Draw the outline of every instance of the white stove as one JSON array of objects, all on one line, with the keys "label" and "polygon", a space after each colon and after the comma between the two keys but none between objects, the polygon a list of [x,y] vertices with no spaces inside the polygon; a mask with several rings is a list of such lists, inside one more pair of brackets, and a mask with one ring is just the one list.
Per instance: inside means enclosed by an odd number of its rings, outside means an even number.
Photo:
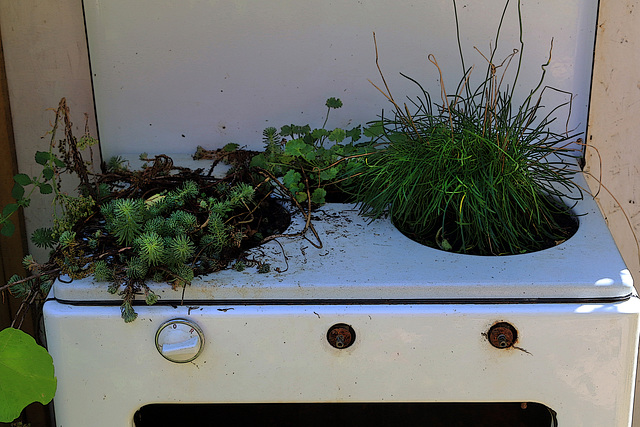
[{"label": "white stove", "polygon": [[[576,235],[558,246],[537,253],[499,257],[481,257],[448,253],[419,245],[398,232],[387,218],[371,222],[357,215],[352,205],[328,204],[313,215],[322,248],[303,238],[275,240],[253,250],[250,256],[272,265],[269,273],[227,270],[196,280],[182,291],[165,284],[151,285],[160,298],[156,306],[137,305],[138,320],[126,325],[120,316],[121,299],[90,279],[55,284],[44,311],[48,348],[53,357],[59,386],[54,402],[58,427],[172,425],[237,423],[254,413],[263,425],[325,425],[331,421],[356,425],[438,425],[428,414],[439,413],[441,423],[451,411],[471,411],[478,421],[487,410],[530,420],[500,424],[494,415],[492,426],[630,427],[636,367],[640,305],[630,277],[595,203],[587,198],[574,207],[581,223]],[[345,103],[343,121],[357,123],[376,116],[384,104],[365,78],[376,78],[371,31],[376,31],[384,69],[396,66],[416,78],[435,75],[427,70],[426,53],[435,53],[457,73],[456,43],[449,0],[427,2],[367,0],[331,2],[164,0],[84,0],[102,150],[106,155],[144,152],[189,153],[198,145],[213,146],[249,141],[258,149],[262,128],[290,123],[323,122],[323,99],[339,95]],[[558,2],[544,0],[523,5],[528,49],[526,75],[538,76],[538,65],[547,61],[550,37],[555,37],[549,84],[575,93],[572,128],[586,125],[597,0]],[[459,4],[465,46],[492,39],[504,2],[493,0],[477,4]],[[509,15],[502,44],[511,53],[517,22]],[[289,232],[302,230],[302,219],[295,216]]]},{"label": "white stove", "polygon": [[[562,245],[537,253],[500,257],[480,257],[447,253],[416,244],[398,232],[388,220],[366,221],[349,205],[329,204],[316,214],[315,224],[324,246],[318,249],[302,238],[279,240],[253,250],[251,256],[271,264],[272,272],[260,275],[253,267],[241,272],[227,270],[195,281],[181,292],[164,283],[152,286],[161,299],[155,306],[135,306],[140,317],[129,325],[120,320],[119,297],[106,294],[105,285],[88,280],[55,284],[52,297],[45,305],[45,320],[49,350],[53,356],[59,384],[55,404],[58,426],[131,426],[137,410],[151,404],[377,403],[512,402],[544,405],[555,413],[554,422],[561,426],[630,426],[640,306],[627,271],[594,204],[587,199],[577,206],[581,224],[577,234]],[[299,217],[288,230],[294,233],[304,226]]]}]

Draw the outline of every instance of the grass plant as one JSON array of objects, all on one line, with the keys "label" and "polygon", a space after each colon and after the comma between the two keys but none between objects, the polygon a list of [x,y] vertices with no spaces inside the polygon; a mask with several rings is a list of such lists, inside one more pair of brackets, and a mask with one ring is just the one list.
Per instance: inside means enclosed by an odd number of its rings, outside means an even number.
[{"label": "grass plant", "polygon": [[[514,94],[522,65],[523,42],[521,4],[517,3],[521,46],[499,64],[495,58],[501,29],[509,6],[509,0],[503,9],[494,44],[488,55],[482,55],[487,64],[485,76],[473,87],[472,67],[466,67],[460,41],[460,31],[455,0],[453,4],[463,73],[453,94],[447,94],[440,66],[432,54],[428,58],[440,74],[442,103],[437,105],[419,82],[401,73],[418,87],[419,95],[401,106],[395,101],[378,65],[384,88],[376,86],[393,105],[393,114],[371,124],[367,132],[382,147],[363,162],[355,191],[362,213],[375,218],[388,212],[398,227],[406,234],[424,243],[455,252],[485,255],[515,254],[539,250],[564,241],[576,230],[570,208],[557,200],[575,191],[576,199],[583,196],[570,178],[577,172],[575,144],[578,135],[550,130],[561,108],[570,111],[571,101],[549,108],[542,106],[543,93],[556,89],[544,86],[546,68],[551,61],[552,41],[548,60],[542,67],[540,79],[521,104],[516,104]],[[513,78],[508,85],[503,82],[512,61],[517,64]]]}]

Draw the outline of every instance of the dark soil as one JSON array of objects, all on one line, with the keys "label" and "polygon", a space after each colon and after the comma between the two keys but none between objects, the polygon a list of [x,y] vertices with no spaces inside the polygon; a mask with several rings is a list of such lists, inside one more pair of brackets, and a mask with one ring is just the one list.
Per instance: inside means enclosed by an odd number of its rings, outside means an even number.
[{"label": "dark soil", "polygon": [[[578,219],[566,206],[558,206],[557,202],[548,200],[551,206],[555,206],[552,218],[544,229],[530,231],[535,239],[535,243],[524,245],[516,251],[505,248],[494,247],[490,254],[479,250],[474,246],[463,247],[462,240],[457,233],[458,227],[453,218],[445,218],[444,224],[441,220],[428,231],[417,232],[408,225],[400,225],[397,221],[393,221],[399,231],[412,240],[424,245],[437,249],[444,250],[440,242],[444,237],[452,247],[451,252],[485,256],[508,255],[536,252],[556,246],[571,238],[578,231],[579,223]],[[448,230],[442,234],[442,230]]]}]

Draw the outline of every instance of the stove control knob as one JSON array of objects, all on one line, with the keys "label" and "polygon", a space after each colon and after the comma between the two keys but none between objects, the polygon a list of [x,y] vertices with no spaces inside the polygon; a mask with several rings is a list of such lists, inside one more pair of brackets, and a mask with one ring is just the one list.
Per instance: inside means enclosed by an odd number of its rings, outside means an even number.
[{"label": "stove control knob", "polygon": [[204,334],[198,325],[191,321],[184,319],[172,319],[162,324],[156,333],[155,340],[157,350],[163,357],[172,362],[179,363],[186,363],[194,360],[200,355],[204,347]]}]

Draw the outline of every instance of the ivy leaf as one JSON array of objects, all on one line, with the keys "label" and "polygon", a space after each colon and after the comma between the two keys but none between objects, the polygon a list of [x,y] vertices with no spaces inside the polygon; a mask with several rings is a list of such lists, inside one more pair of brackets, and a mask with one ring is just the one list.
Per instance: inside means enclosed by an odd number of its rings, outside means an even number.
[{"label": "ivy leaf", "polygon": [[362,126],[358,126],[346,131],[346,136],[350,138],[354,142],[358,141],[361,137],[362,132],[361,127]]},{"label": "ivy leaf", "polygon": [[19,183],[15,183],[11,194],[14,199],[18,200],[22,198],[25,192],[24,188]]},{"label": "ivy leaf", "polygon": [[325,198],[327,193],[325,189],[321,188],[316,188],[313,192],[311,196],[312,202],[318,204],[324,204],[325,202]]},{"label": "ivy leaf", "polygon": [[309,124],[303,126],[295,125],[292,127],[294,134],[305,135],[307,135],[311,133],[311,129]]},{"label": "ivy leaf", "polygon": [[300,139],[294,139],[287,142],[285,148],[285,154],[294,156],[299,157],[303,157],[306,152],[307,152],[309,147]]},{"label": "ivy leaf", "polygon": [[335,108],[333,109],[341,108],[343,105],[342,101],[339,98],[331,97],[329,98],[328,98],[325,105],[329,108]]},{"label": "ivy leaf", "polygon": [[15,231],[15,226],[11,221],[7,220],[4,224],[0,230],[0,234],[4,235],[4,236],[8,237],[12,236]]},{"label": "ivy leaf", "polygon": [[332,155],[337,155],[342,156],[345,152],[345,146],[341,144],[337,143],[330,147],[330,150],[329,150]]},{"label": "ivy leaf", "polygon": [[299,187],[301,179],[301,173],[297,172],[290,168],[283,177],[283,184],[293,192],[297,191]]},{"label": "ivy leaf", "polygon": [[315,129],[311,132],[311,136],[315,139],[317,140],[328,135],[329,135],[329,131],[325,129],[321,128],[319,129]]},{"label": "ivy leaf", "polygon": [[300,203],[302,203],[306,201],[308,197],[306,192],[297,192],[295,195],[295,199]]},{"label": "ivy leaf", "polygon": [[28,185],[32,183],[32,180],[28,175],[24,174],[18,174],[14,176],[14,181],[19,184],[23,186],[24,186]]},{"label": "ivy leaf", "polygon": [[62,168],[66,166],[66,164],[61,160],[54,156],[52,156],[52,159],[56,167]]},{"label": "ivy leaf", "polygon": [[303,156],[305,160],[309,162],[313,162],[316,158],[317,157],[316,152],[314,149],[308,146],[307,147],[304,151]]},{"label": "ivy leaf", "polygon": [[43,183],[39,185],[39,189],[41,194],[48,194],[52,193],[53,189],[51,185],[46,183]]},{"label": "ivy leaf", "polygon": [[325,181],[329,181],[335,179],[339,171],[337,167],[334,167],[327,169],[320,172],[319,177],[321,180]]},{"label": "ivy leaf", "polygon": [[282,136],[292,136],[293,132],[292,130],[292,126],[286,125],[285,125],[281,127],[280,134]]},{"label": "ivy leaf", "polygon": [[48,152],[38,151],[35,155],[35,162],[41,165],[46,165],[48,161],[52,159],[53,155],[52,154]]},{"label": "ivy leaf", "polygon": [[39,346],[32,337],[22,331],[10,327],[0,331],[0,377],[2,381],[0,385],[0,422],[11,422],[19,416],[23,408],[36,401],[46,405],[51,401],[55,393],[57,382],[54,373],[52,358],[43,347]]},{"label": "ivy leaf", "polygon": [[340,128],[336,128],[329,134],[328,138],[330,141],[341,142],[345,139],[346,135],[346,134],[345,130]]}]

